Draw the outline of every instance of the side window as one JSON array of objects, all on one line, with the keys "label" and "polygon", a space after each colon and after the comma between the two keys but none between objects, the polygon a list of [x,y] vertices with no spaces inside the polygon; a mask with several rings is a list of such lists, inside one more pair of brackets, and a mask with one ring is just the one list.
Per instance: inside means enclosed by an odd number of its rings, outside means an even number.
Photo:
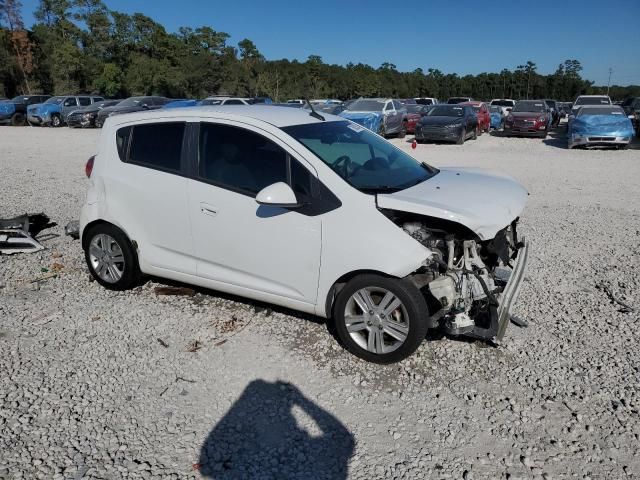
[{"label": "side window", "polygon": [[169,123],[135,125],[132,130],[128,156],[126,161],[154,168],[176,172],[181,171],[181,156],[185,125],[181,122]]},{"label": "side window", "polygon": [[81,97],[78,99],[80,106],[87,106],[91,104],[91,99],[88,97]]},{"label": "side window", "polygon": [[400,110],[402,107],[403,106],[399,103],[401,102],[393,101],[393,104],[396,109],[396,110]]},{"label": "side window", "polygon": [[75,97],[72,97],[65,99],[63,106],[68,107],[73,106],[77,106],[77,101]]},{"label": "side window", "polygon": [[199,151],[199,176],[204,179],[228,188],[252,195],[256,194],[265,187],[277,182],[287,182],[287,153],[271,141],[256,133],[241,128],[218,124],[202,123],[200,128]]},{"label": "side window", "polygon": [[126,162],[128,153],[129,143],[132,127],[128,126],[129,127],[120,128],[116,133],[116,143],[119,156],[122,162]]},{"label": "side window", "polygon": [[291,186],[299,201],[305,202],[311,199],[312,195],[312,176],[306,168],[301,165],[298,161],[291,159]]},{"label": "side window", "polygon": [[393,105],[390,101],[385,107],[385,111],[392,111],[393,109]]},{"label": "side window", "polygon": [[225,102],[224,101],[224,105],[241,105],[245,104],[241,101],[236,99],[231,99],[233,100],[229,100]]}]

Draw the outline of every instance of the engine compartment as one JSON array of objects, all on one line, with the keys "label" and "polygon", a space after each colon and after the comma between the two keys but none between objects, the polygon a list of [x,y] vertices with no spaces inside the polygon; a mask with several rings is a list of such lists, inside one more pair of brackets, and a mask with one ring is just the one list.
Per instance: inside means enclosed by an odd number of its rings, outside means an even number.
[{"label": "engine compartment", "polygon": [[410,279],[421,291],[427,301],[432,323],[451,335],[464,335],[498,342],[498,311],[503,293],[513,273],[514,261],[520,247],[517,236],[517,218],[490,240],[482,241],[471,231],[462,225],[444,220],[389,210],[380,211],[406,233],[431,251],[432,255],[423,267],[410,275]]}]

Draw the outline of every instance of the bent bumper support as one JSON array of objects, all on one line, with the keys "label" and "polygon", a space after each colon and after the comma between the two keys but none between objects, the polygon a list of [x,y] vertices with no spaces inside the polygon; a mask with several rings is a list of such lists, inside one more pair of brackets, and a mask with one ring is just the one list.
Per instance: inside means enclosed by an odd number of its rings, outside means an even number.
[{"label": "bent bumper support", "polygon": [[490,341],[491,343],[498,344],[503,338],[511,319],[511,309],[517,300],[525,273],[528,260],[529,243],[524,239],[516,257],[512,273],[503,291],[499,297],[499,305],[490,307],[491,317],[491,321],[488,327],[483,327],[475,326],[473,330],[467,334],[467,336]]}]

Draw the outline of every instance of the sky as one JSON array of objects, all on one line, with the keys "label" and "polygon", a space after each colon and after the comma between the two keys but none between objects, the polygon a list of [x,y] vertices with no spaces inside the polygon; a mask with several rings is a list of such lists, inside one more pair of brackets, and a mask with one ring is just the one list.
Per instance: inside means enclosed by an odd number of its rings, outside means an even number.
[{"label": "sky", "polygon": [[[264,0],[224,1],[208,0],[103,0],[110,9],[128,13],[141,12],[157,21],[173,33],[181,26],[208,26],[231,35],[228,43],[235,44],[244,38],[250,38],[266,58],[272,60],[285,58],[303,61],[310,55],[320,55],[325,63],[365,63],[377,67],[384,62],[394,63],[399,71],[436,68],[446,73],[473,74],[511,69],[530,60],[537,64],[539,74],[551,74],[565,59],[578,59],[583,65],[583,77],[605,86],[612,68],[611,85],[640,84],[640,0],[454,0],[387,1],[341,0],[304,1]],[[23,0],[25,25],[30,26],[35,22],[32,15],[39,0]]]}]

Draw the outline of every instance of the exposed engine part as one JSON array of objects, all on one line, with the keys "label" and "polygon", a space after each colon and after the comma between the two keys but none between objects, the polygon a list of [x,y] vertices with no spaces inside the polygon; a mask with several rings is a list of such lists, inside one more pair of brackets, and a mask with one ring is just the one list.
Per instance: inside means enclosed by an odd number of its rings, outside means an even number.
[{"label": "exposed engine part", "polygon": [[79,221],[77,220],[71,220],[65,227],[65,234],[78,241],[80,233]]},{"label": "exposed engine part", "polygon": [[424,223],[417,221],[410,222],[405,222],[402,226],[403,230],[413,238],[420,243],[434,252],[442,260],[444,259],[444,255],[443,251],[444,243],[442,239],[435,235],[435,232],[426,228]]}]

